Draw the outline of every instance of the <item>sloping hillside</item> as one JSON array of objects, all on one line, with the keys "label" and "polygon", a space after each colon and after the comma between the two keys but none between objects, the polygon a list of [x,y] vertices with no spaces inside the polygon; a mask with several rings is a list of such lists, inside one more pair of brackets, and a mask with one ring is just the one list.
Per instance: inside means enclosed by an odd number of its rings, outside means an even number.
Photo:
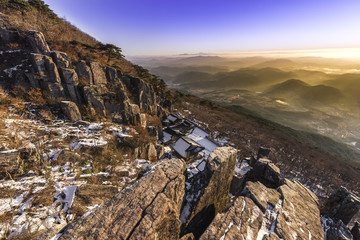
[{"label": "sloping hillside", "polygon": [[294,100],[308,103],[319,103],[325,105],[323,106],[339,103],[344,100],[344,96],[339,89],[332,87],[324,85],[320,85],[312,86],[300,80],[295,79],[291,79],[286,81],[279,84],[274,85],[267,89],[264,93],[270,96],[280,98],[284,98],[288,100]]}]

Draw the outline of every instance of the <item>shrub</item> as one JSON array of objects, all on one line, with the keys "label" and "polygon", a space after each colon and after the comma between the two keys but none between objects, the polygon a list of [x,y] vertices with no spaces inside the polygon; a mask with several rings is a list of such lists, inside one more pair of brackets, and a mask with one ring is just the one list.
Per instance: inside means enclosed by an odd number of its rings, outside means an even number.
[{"label": "shrub", "polygon": [[28,92],[27,90],[26,99],[26,100],[36,104],[37,106],[42,107],[47,103],[47,102],[42,93],[40,89],[36,88],[38,89],[31,88]]}]

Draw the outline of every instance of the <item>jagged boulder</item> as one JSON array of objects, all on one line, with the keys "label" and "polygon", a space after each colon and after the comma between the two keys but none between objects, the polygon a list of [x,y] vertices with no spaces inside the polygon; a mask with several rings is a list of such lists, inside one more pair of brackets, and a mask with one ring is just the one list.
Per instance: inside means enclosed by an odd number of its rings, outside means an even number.
[{"label": "jagged boulder", "polygon": [[260,158],[265,158],[269,157],[270,153],[271,153],[271,149],[263,147],[260,147],[258,150],[257,157]]},{"label": "jagged boulder", "polygon": [[228,209],[225,213],[218,214],[214,219],[210,225],[202,235],[201,234],[200,240],[215,239],[240,239],[255,240],[262,225],[263,220],[263,216],[260,209],[258,207],[250,198],[240,196],[240,197],[236,199],[233,206]]},{"label": "jagged boulder", "polygon": [[58,68],[70,68],[71,66],[71,59],[66,53],[59,51],[53,51],[52,50],[51,55]]},{"label": "jagged boulder", "polygon": [[255,180],[256,181],[258,177],[260,177],[259,179],[263,184],[267,186],[276,187],[281,186],[283,182],[283,178],[281,177],[280,170],[277,166],[267,159],[258,159],[253,166],[252,170],[251,170],[247,173],[247,177],[251,180]]},{"label": "jagged boulder", "polygon": [[60,67],[59,70],[62,81],[67,93],[71,100],[77,103],[80,103],[82,98],[77,86],[79,82],[78,77],[74,69],[68,68],[64,68]]},{"label": "jagged boulder", "polygon": [[81,114],[77,106],[74,102],[68,101],[62,101],[60,102],[61,108],[62,110],[67,117],[72,121],[78,121],[82,120]]},{"label": "jagged boulder", "polygon": [[135,97],[136,98],[136,102],[139,103],[140,109],[148,112],[152,115],[156,115],[157,113],[157,104],[156,100],[157,98],[154,90],[152,86],[149,84],[138,78],[131,76],[126,77],[128,78],[122,78],[122,79],[129,90]]},{"label": "jagged boulder", "polygon": [[306,239],[324,239],[324,233],[321,224],[320,217],[320,213],[316,196],[298,182],[293,182],[286,179],[284,184],[277,189],[269,188],[258,182],[247,182],[242,194],[247,196],[241,196],[235,200],[234,204],[227,210],[223,213],[217,215],[201,237],[201,239],[247,239],[251,240],[262,239],[270,239],[274,240],[281,239],[287,240]]},{"label": "jagged boulder", "polygon": [[201,161],[196,168],[198,170],[190,170],[186,171],[187,181],[186,195],[184,199],[181,216],[182,227],[185,233],[191,232],[198,238],[200,235],[206,228],[215,214],[224,210],[227,206],[229,195],[230,186],[235,166],[237,151],[236,149],[229,147],[220,147],[210,154],[208,161]]},{"label": "jagged boulder", "polygon": [[108,82],[112,83],[116,83],[115,82],[122,85],[123,84],[119,81],[122,75],[121,71],[117,70],[114,68],[107,66],[105,71],[106,73],[106,77]]},{"label": "jagged boulder", "polygon": [[346,226],[341,220],[334,221],[334,220],[329,218],[327,219],[323,219],[323,222],[322,222],[325,234],[325,240],[335,240],[333,239],[340,240],[352,240],[353,238],[352,234],[348,228]]},{"label": "jagged boulder", "polygon": [[28,31],[27,34],[27,40],[29,44],[32,48],[33,52],[41,54],[50,55],[50,49],[42,33],[37,31]]},{"label": "jagged boulder", "polygon": [[178,239],[180,232],[180,223],[179,219],[180,209],[184,193],[185,178],[182,174],[186,166],[182,160],[178,159],[171,159],[169,160],[164,160],[156,164],[152,171],[145,175],[133,184],[125,188],[111,199],[100,206],[90,213],[85,215],[66,227],[63,231],[59,239]]},{"label": "jagged boulder", "polygon": [[360,198],[353,194],[344,187],[340,187],[337,191],[330,196],[326,202],[322,210],[323,214],[329,217],[340,220],[351,229],[355,224],[356,222],[360,220]]},{"label": "jagged boulder", "polygon": [[78,77],[74,69],[69,68],[65,68],[61,67],[59,68],[60,76],[61,78],[64,83],[72,85],[77,85],[78,83]]}]

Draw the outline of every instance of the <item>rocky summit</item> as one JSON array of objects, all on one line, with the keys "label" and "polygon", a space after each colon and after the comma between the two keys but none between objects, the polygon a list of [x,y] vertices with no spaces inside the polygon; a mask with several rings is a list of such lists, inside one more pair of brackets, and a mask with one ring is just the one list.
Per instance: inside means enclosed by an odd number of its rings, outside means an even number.
[{"label": "rocky summit", "polygon": [[[291,177],[283,172],[282,166],[276,158],[276,149],[263,146],[255,153],[245,155],[225,134],[230,131],[211,132],[208,122],[199,120],[188,108],[199,109],[207,102],[180,104],[185,95],[168,90],[163,81],[143,68],[128,61],[120,53],[120,48],[110,44],[102,44],[55,15],[40,1],[3,1],[0,5],[0,86],[0,239],[159,239],[190,240],[194,239],[299,240],[339,240],[360,239],[360,198],[353,192],[344,187],[333,189],[332,194],[317,196],[301,178]],[[61,41],[54,37],[54,24],[47,25],[47,21],[56,23],[63,31]],[[33,16],[47,20],[38,25],[28,23]],[[322,183],[313,182],[320,188]],[[251,141],[241,141],[245,145]]]}]

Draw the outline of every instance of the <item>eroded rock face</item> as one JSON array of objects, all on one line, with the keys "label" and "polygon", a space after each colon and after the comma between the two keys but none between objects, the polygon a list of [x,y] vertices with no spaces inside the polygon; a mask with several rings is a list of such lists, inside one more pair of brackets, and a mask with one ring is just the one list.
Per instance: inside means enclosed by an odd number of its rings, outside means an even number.
[{"label": "eroded rock face", "polygon": [[262,224],[263,216],[259,207],[249,198],[240,196],[242,197],[237,198],[233,206],[229,210],[224,213],[218,214],[212,222],[211,224],[202,235],[200,239],[202,240],[213,239],[245,239],[250,240],[257,239],[257,236]]},{"label": "eroded rock face", "polygon": [[229,191],[236,160],[237,150],[231,147],[221,147],[211,153],[208,160],[200,163],[197,168],[199,171],[194,177],[192,172],[187,173],[187,188],[182,210],[181,219],[185,232],[193,232],[196,238],[204,231],[206,227],[211,221],[215,214],[221,212],[226,208],[229,198]]},{"label": "eroded rock face", "polygon": [[[287,179],[282,179],[283,184],[279,187],[274,186],[274,181],[271,185],[274,187],[268,187],[259,181],[247,181],[240,197],[236,199],[233,205],[223,213],[217,215],[213,221],[201,237],[201,239],[271,239],[275,240],[280,239],[324,239],[324,232],[321,225],[320,214],[317,197],[305,187],[297,182],[293,182]],[[255,173],[262,173],[263,175],[248,176],[248,179],[256,179],[264,181],[269,173],[267,172],[265,167],[265,171],[251,171],[246,174]],[[271,166],[269,161],[265,166]],[[274,172],[280,174],[279,170]]]},{"label": "eroded rock face", "polygon": [[180,232],[180,222],[179,217],[181,205],[184,193],[185,178],[182,173],[185,169],[185,163],[179,159],[162,160],[147,174],[132,185],[124,189],[110,200],[106,202],[87,215],[82,217],[75,222],[69,225],[63,232],[59,239],[159,239],[178,239]]},{"label": "eroded rock face", "polygon": [[93,84],[95,85],[106,84],[107,82],[106,76],[104,71],[102,65],[96,62],[90,62],[90,67],[92,72],[93,78]]},{"label": "eroded rock face", "polygon": [[72,121],[78,121],[82,120],[81,114],[77,106],[74,102],[68,101],[61,101],[60,103],[62,110],[67,117]]},{"label": "eroded rock face", "polygon": [[50,49],[42,33],[37,31],[28,31],[27,34],[27,40],[30,45],[31,46],[33,51],[36,53],[48,55],[50,55]]},{"label": "eroded rock face", "polygon": [[277,221],[275,231],[282,239],[309,239],[311,235],[311,239],[324,239],[324,233],[321,225],[320,212],[317,201],[309,192],[309,191],[298,183],[287,180],[285,185],[280,186],[279,192],[282,194],[282,207],[277,218]]},{"label": "eroded rock face", "polygon": [[54,61],[58,67],[59,68],[70,68],[71,66],[71,59],[66,53],[59,51],[53,51],[52,50],[51,55],[54,60]]},{"label": "eroded rock face", "polygon": [[57,68],[51,57],[45,55],[32,53],[30,56],[30,59],[34,68],[36,73],[39,74],[40,78],[45,82],[60,83],[61,81]]},{"label": "eroded rock face", "polygon": [[90,68],[83,59],[76,65],[76,73],[78,74],[78,78],[82,81],[87,84],[93,84],[93,76],[92,72]]},{"label": "eroded rock face", "polygon": [[250,198],[260,207],[261,211],[265,213],[266,209],[268,208],[268,204],[271,204],[272,207],[275,207],[278,202],[279,202],[281,195],[277,190],[265,187],[262,183],[258,182],[249,182],[251,181],[247,182],[241,194],[241,195],[246,196]]}]

